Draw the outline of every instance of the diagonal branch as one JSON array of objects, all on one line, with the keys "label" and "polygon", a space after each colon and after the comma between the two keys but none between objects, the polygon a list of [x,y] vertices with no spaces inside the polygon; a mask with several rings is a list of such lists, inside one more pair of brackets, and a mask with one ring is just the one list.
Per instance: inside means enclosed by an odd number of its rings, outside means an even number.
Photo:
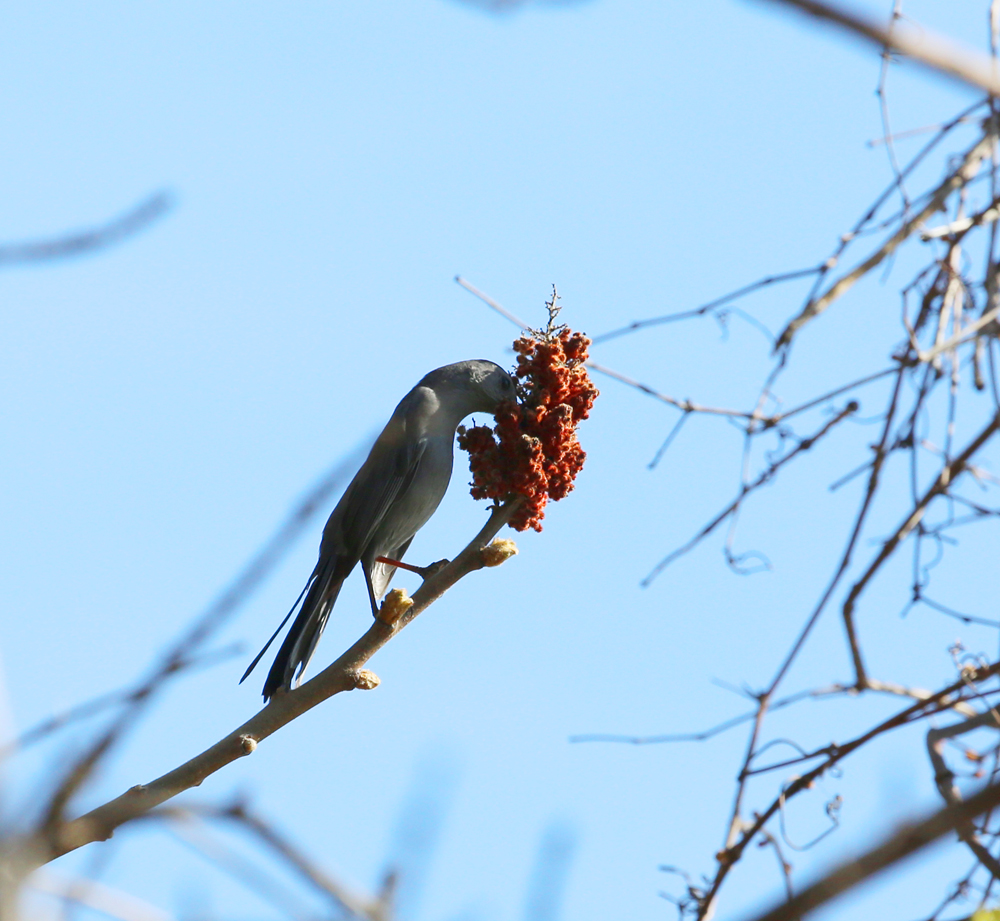
[{"label": "diagonal branch", "polygon": [[145,678],[124,696],[124,709],[88,749],[70,765],[49,803],[43,825],[47,834],[63,824],[65,807],[99,763],[135,723],[167,680],[185,668],[201,645],[237,610],[273,568],[332,492],[337,489],[356,467],[358,450],[331,469],[310,491],[277,531],[224,591],[166,653]]},{"label": "diagonal branch", "polygon": [[183,806],[163,806],[152,811],[146,816],[153,819],[164,818],[180,823],[196,820],[226,820],[235,823],[278,856],[317,892],[328,900],[334,909],[350,918],[362,919],[366,921],[388,921],[390,907],[381,896],[373,898],[354,892],[317,865],[309,856],[260,816],[252,812],[240,801],[224,807],[190,803]]},{"label": "diagonal branch", "polygon": [[205,751],[147,785],[137,785],[115,799],[74,820],[43,831],[24,843],[33,863],[39,865],[94,841],[107,840],[116,828],[160,805],[180,793],[197,785],[228,764],[254,751],[258,743],[326,699],[344,691],[375,688],[379,678],[361,667],[397,633],[464,576],[487,565],[482,550],[517,511],[521,500],[514,499],[494,509],[487,523],[456,559],[426,581],[412,598],[413,604],[392,623],[376,620],[363,636],[321,673],[296,689],[276,696],[253,717]]},{"label": "diagonal branch", "polygon": [[[908,707],[847,743],[840,745],[832,744],[812,756],[826,755],[820,764],[794,779],[766,809],[755,814],[753,823],[744,822],[731,828],[727,846],[716,855],[718,866],[717,873],[702,900],[699,918],[710,917],[720,888],[732,867],[741,859],[745,850],[781,807],[782,803],[808,789],[833,766],[878,736],[910,723],[925,716],[954,706],[953,695],[958,694],[972,682],[982,682],[1000,673],[1000,661],[989,666],[973,670],[951,685]],[[742,789],[749,770],[749,759],[745,764],[740,780]]]},{"label": "diagonal branch", "polygon": [[838,298],[847,292],[855,283],[889,256],[933,214],[943,209],[949,196],[972,180],[978,171],[981,161],[992,153],[993,135],[987,132],[963,157],[960,165],[934,190],[925,206],[904,224],[869,257],[835,282],[820,296],[809,300],[800,313],[790,321],[778,338],[775,351],[788,346],[799,329],[824,311]]},{"label": "diagonal branch", "polygon": [[[593,337],[594,345],[649,327],[670,323],[702,316],[731,302],[763,288],[783,282],[816,275],[823,270],[823,265],[769,276],[743,286],[697,308],[641,320],[634,321],[627,325]],[[460,279],[459,284],[465,284]]]},{"label": "diagonal branch", "polygon": [[860,13],[817,0],[769,0],[793,7],[813,17],[835,23],[850,32],[875,44],[881,49],[890,49],[908,57],[922,65],[994,96],[1000,96],[1000,79],[995,60],[969,47],[959,45],[924,28],[898,21],[893,22],[891,29],[879,22]]},{"label": "diagonal branch", "polygon": [[804,914],[825,904],[845,892],[965,825],[977,816],[1000,805],[1000,783],[986,787],[968,800],[945,807],[922,821],[906,825],[878,846],[839,866],[792,898],[775,908],[755,917],[752,921],[798,921]]},{"label": "diagonal branch", "polygon": [[801,440],[796,447],[770,465],[752,483],[744,483],[735,499],[719,513],[695,535],[660,561],[640,583],[641,587],[646,587],[667,567],[678,558],[689,552],[721,524],[738,510],[746,496],[768,483],[779,471],[786,464],[800,454],[810,449],[837,424],[858,410],[858,402],[850,401],[847,406],[832,417],[813,435]]}]

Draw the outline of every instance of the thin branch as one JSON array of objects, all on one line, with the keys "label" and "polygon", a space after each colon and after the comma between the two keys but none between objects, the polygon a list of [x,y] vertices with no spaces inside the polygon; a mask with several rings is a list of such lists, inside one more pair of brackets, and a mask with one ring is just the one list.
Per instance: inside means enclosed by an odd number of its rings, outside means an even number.
[{"label": "thin branch", "polygon": [[[970,181],[978,171],[981,161],[991,153],[993,141],[992,134],[981,138],[964,155],[960,164],[934,191],[923,208],[907,221],[865,260],[834,283],[819,297],[810,299],[800,313],[788,323],[778,338],[775,350],[785,349],[799,329],[824,311],[838,298],[847,292],[855,283],[889,256],[925,222],[928,217],[944,208],[947,198]],[[799,0],[780,0],[795,3]]]},{"label": "thin branch", "polygon": [[[925,689],[869,678],[867,682],[866,690],[878,693],[882,693],[894,696],[900,696],[922,701],[930,700],[935,694]],[[947,703],[949,708],[963,715],[970,716],[975,716],[979,712],[959,697],[953,700],[947,698],[939,698],[939,702]],[[850,689],[857,690],[856,686],[852,685]]]},{"label": "thin branch", "polygon": [[809,450],[838,423],[857,411],[858,404],[852,401],[842,410],[825,423],[815,434],[800,441],[795,448],[768,466],[753,482],[744,483],[735,499],[688,541],[661,560],[639,584],[646,588],[662,571],[678,558],[688,553],[723,522],[737,511],[746,496],[768,483],[786,464],[802,453]]},{"label": "thin branch", "polygon": [[701,316],[755,291],[776,284],[816,274],[822,270],[821,266],[769,276],[744,286],[699,307],[689,310],[633,322],[627,325],[596,336],[592,340],[595,345],[630,333],[653,326],[676,322]]},{"label": "thin branch", "polygon": [[[887,136],[872,139],[866,142],[869,147],[873,148],[892,141],[893,142],[909,138],[928,133],[932,131],[938,131],[944,127],[944,123],[935,123],[932,124],[896,132]],[[969,117],[963,117],[958,120],[961,124],[970,121]]]},{"label": "thin branch", "polygon": [[[716,875],[704,896],[699,917],[704,918],[711,912],[721,886],[731,869],[740,859],[745,849],[781,807],[783,802],[808,789],[834,765],[878,736],[922,718],[931,712],[939,712],[953,696],[968,686],[968,681],[982,682],[1000,673],[1000,661],[989,666],[971,670],[968,676],[903,710],[847,743],[840,745],[833,744],[827,747],[828,756],[824,762],[792,781],[771,803],[762,813],[755,813],[753,823],[733,822],[726,847],[717,855],[718,867]],[[750,752],[740,779],[740,791],[744,788],[747,771],[755,749],[752,739]],[[760,717],[755,725],[755,732],[759,728]],[[762,701],[761,714],[767,709]]]},{"label": "thin branch", "polygon": [[752,921],[795,921],[864,881],[933,843],[988,810],[1000,805],[1000,784],[988,786],[966,801],[945,807],[922,821],[906,825],[878,846],[839,866],[783,904],[754,917]]},{"label": "thin branch", "polygon": [[[755,719],[759,712],[759,708],[731,718],[702,731],[642,736],[630,736],[621,734],[599,733],[578,734],[568,737],[571,743],[605,742],[638,745],[704,741]],[[888,695],[906,697],[916,701],[927,701],[933,698],[946,709],[951,709],[965,716],[975,716],[980,712],[959,698],[941,697],[936,693],[921,688],[905,686],[898,683],[869,679],[867,690]],[[774,712],[806,699],[822,699],[856,694],[858,688],[853,684],[838,683],[823,687],[798,692],[769,704],[768,712]]]},{"label": "thin branch", "polygon": [[42,261],[48,261],[75,256],[112,245],[143,230],[164,215],[173,205],[173,195],[166,191],[159,191],[124,214],[101,226],[61,237],[43,240],[0,244],[0,268]]},{"label": "thin branch", "polygon": [[970,339],[980,330],[990,324],[995,322],[1000,314],[1000,304],[991,310],[985,313],[975,321],[967,325],[947,340],[939,342],[933,348],[926,351],[921,351],[918,355],[918,361],[929,364],[941,354],[952,350],[958,345]]},{"label": "thin branch", "polygon": [[282,835],[270,824],[251,812],[242,804],[236,804],[217,813],[218,817],[232,820],[266,844],[319,892],[331,900],[335,907],[342,909],[354,916],[372,921],[387,921],[390,905],[382,898],[371,899],[361,897],[333,878],[325,871],[321,869],[287,838]]},{"label": "thin branch", "polygon": [[528,331],[530,327],[488,295],[481,291],[463,278],[462,276],[456,275],[454,281],[477,297],[501,315],[516,325],[523,331]]},{"label": "thin branch", "polygon": [[651,470],[655,469],[679,433],[685,422],[691,414],[687,412],[683,412],[677,419],[664,440],[647,466],[647,469]]},{"label": "thin branch", "polygon": [[[1000,728],[1000,718],[993,706],[961,722],[945,727],[933,728],[927,732],[926,745],[929,757],[934,770],[935,783],[946,804],[956,804],[962,801],[962,795],[954,784],[955,776],[944,760],[943,743],[947,740],[984,726],[994,729]],[[972,822],[959,826],[958,831],[959,835],[982,865],[996,878],[1000,878],[1000,863],[982,842]]]},{"label": "thin branch", "polygon": [[859,688],[865,684],[866,676],[855,629],[853,613],[856,602],[870,580],[924,516],[928,506],[935,498],[945,493],[958,476],[966,470],[972,458],[1000,427],[1000,412],[991,420],[955,459],[952,463],[943,466],[938,476],[917,502],[912,510],[883,545],[860,578],[852,586],[843,605],[842,614],[855,667]]},{"label": "thin branch", "polygon": [[974,228],[985,224],[995,222],[1000,214],[1000,202],[995,197],[988,206],[972,216],[960,217],[947,224],[921,231],[920,236],[924,242],[965,233]]},{"label": "thin branch", "polygon": [[772,418],[775,423],[787,420],[793,416],[812,408],[846,392],[888,376],[898,371],[898,366],[892,366],[833,389],[804,403],[784,412],[776,413]]},{"label": "thin branch", "polygon": [[388,921],[391,906],[382,898],[370,898],[359,895],[335,879],[319,867],[299,848],[283,835],[269,822],[249,810],[243,802],[237,802],[225,807],[205,805],[162,806],[147,813],[148,818],[165,818],[187,823],[194,819],[232,822],[270,849],[316,891],[327,899],[337,911],[368,921]]},{"label": "thin branch", "polygon": [[743,411],[722,408],[703,406],[686,399],[680,400],[661,393],[649,386],[641,383],[629,377],[588,359],[585,363],[588,368],[626,384],[658,400],[676,408],[685,413],[698,413],[744,419],[759,419],[763,421],[771,421],[769,417],[758,416]]},{"label": "thin branch", "polygon": [[169,829],[177,840],[195,852],[198,856],[229,876],[251,892],[270,903],[283,914],[293,919],[303,919],[308,916],[302,899],[296,898],[287,883],[277,880],[273,872],[269,872],[256,861],[250,859],[213,834],[200,817],[182,810],[165,807],[145,815],[143,819],[169,819]]},{"label": "thin branch", "polygon": [[790,899],[794,896],[794,892],[791,875],[792,866],[785,858],[779,843],[775,837],[765,830],[761,834],[762,839],[760,843],[760,847],[770,847],[774,850],[779,866],[785,888],[786,898]]},{"label": "thin branch", "polygon": [[[882,61],[879,81],[876,93],[879,100],[880,113],[887,155],[903,205],[904,213],[909,210],[910,204],[905,188],[903,176],[897,159],[891,130],[886,88],[888,72],[891,61],[891,54],[887,46],[882,53]],[[902,0],[894,0],[889,30],[890,34],[902,15]]]}]

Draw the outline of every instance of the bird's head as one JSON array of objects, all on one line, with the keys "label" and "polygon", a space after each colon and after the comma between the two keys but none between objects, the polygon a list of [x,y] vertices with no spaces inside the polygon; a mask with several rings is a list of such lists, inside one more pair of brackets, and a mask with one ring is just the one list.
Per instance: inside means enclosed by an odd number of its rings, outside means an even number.
[{"label": "bird's head", "polygon": [[441,397],[446,396],[460,404],[464,411],[463,416],[475,412],[493,412],[500,403],[506,400],[515,400],[517,396],[516,384],[510,374],[499,365],[489,360],[475,359],[457,362],[437,369],[424,376],[419,385],[431,388]]}]

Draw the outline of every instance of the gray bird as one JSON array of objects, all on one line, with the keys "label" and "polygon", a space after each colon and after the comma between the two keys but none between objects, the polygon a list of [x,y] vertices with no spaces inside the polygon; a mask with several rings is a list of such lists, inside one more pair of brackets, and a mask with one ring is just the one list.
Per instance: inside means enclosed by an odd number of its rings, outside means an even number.
[{"label": "gray bird", "polygon": [[513,379],[503,368],[488,360],[467,360],[445,366],[428,373],[399,403],[392,416],[328,520],[323,533],[317,563],[296,603],[242,677],[241,684],[260,660],[304,596],[303,604],[280,648],[262,689],[266,701],[280,688],[291,689],[294,678],[300,679],[312,656],[343,583],[358,562],[362,564],[373,614],[378,614],[378,601],[387,589],[396,567],[375,561],[380,555],[400,561],[417,531],[430,519],[446,492],[452,472],[454,443],[457,426],[472,412],[492,413],[501,401],[515,398],[516,390]]}]

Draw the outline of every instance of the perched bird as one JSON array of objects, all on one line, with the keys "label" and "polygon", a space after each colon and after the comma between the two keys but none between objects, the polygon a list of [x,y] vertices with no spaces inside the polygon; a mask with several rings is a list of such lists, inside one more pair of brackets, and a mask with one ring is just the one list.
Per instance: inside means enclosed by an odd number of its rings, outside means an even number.
[{"label": "perched bird", "polygon": [[396,567],[375,561],[380,555],[400,561],[417,531],[428,521],[444,496],[451,478],[455,432],[462,419],[474,412],[493,412],[501,401],[516,398],[515,382],[503,368],[488,360],[466,360],[430,371],[401,401],[330,517],[323,531],[318,561],[295,605],[241,678],[243,683],[302,600],[302,606],[280,648],[262,689],[267,701],[281,688],[290,689],[307,667],[343,583],[359,561],[362,565],[373,613],[378,613],[378,601],[387,589]]}]

